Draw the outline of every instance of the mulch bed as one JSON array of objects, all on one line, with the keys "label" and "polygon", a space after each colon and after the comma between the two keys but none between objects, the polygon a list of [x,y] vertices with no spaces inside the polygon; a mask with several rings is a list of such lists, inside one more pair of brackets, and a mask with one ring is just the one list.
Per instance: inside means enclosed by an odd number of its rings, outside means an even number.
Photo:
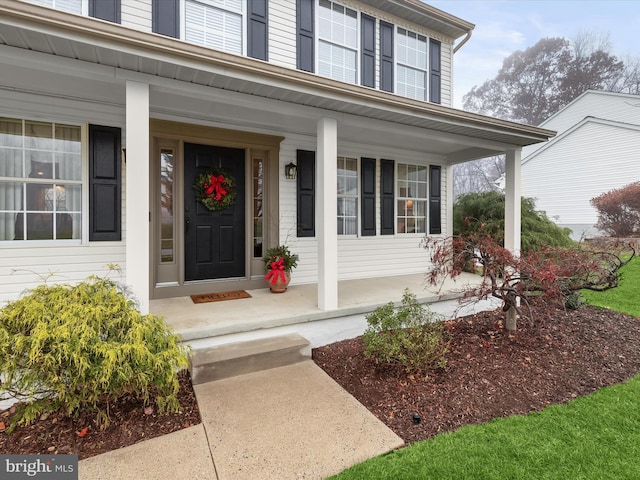
[{"label": "mulch bed", "polygon": [[[577,311],[556,311],[549,314],[535,314],[538,321],[533,327],[521,320],[517,336],[509,338],[502,326],[503,313],[499,310],[460,318],[446,323],[451,336],[446,369],[422,374],[408,374],[399,368],[379,367],[364,356],[362,338],[343,341],[312,350],[317,364],[409,444],[469,424],[475,424],[514,414],[523,414],[589,394],[602,387],[622,382],[640,372],[640,319],[607,310],[585,307]],[[95,425],[95,413],[83,413],[70,418],[60,413],[52,414],[26,427],[19,427],[11,436],[1,430],[10,423],[10,411],[0,412],[0,451],[4,454],[78,454],[81,459],[126,446],[200,423],[200,416],[188,373],[181,376],[180,402],[183,413],[162,415],[145,410],[140,401],[126,396],[110,407],[111,425],[102,431]],[[421,422],[416,425],[413,420],[413,413],[421,415]]]},{"label": "mulch bed", "polygon": [[[577,397],[590,394],[600,388],[628,380],[640,371],[640,319],[619,313],[592,307],[584,307],[576,311],[558,310],[548,314],[536,313],[537,322],[532,328],[527,321],[520,321],[517,335],[511,339],[502,326],[504,314],[500,311],[480,313],[445,323],[452,336],[445,370],[423,374],[408,374],[399,368],[379,367],[364,356],[362,338],[344,341],[312,350],[314,361],[408,444],[429,438],[442,432],[453,431],[464,425],[486,422],[495,418],[541,410],[549,405],[564,403]],[[415,424],[413,418],[414,412],[421,416],[421,423]]]},{"label": "mulch bed", "polygon": [[0,453],[5,454],[76,454],[82,459],[130,445],[201,423],[198,407],[188,373],[184,372],[180,376],[180,389],[178,398],[183,410],[177,414],[158,414],[153,399],[150,404],[153,408],[145,410],[142,402],[128,395],[123,397],[117,402],[109,406],[110,425],[102,430],[96,425],[96,414],[92,412],[81,412],[77,417],[70,417],[61,412],[45,415],[31,425],[18,428],[10,435],[2,431],[4,427],[8,427],[11,419],[11,409],[0,413]]}]

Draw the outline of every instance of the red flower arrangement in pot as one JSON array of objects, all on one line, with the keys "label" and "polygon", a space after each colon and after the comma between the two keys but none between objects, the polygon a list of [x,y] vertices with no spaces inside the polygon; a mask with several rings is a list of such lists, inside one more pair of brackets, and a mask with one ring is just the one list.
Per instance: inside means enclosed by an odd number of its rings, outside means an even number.
[{"label": "red flower arrangement in pot", "polygon": [[291,278],[291,270],[297,266],[298,256],[291,253],[289,249],[285,244],[267,249],[263,258],[265,265],[265,269],[266,273],[264,278],[269,282],[270,290],[274,293],[282,293],[286,291]]}]

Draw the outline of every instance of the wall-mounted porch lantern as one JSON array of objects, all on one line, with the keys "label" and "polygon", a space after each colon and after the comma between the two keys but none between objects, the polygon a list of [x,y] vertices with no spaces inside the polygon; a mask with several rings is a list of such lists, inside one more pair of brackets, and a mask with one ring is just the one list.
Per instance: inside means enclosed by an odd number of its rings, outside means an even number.
[{"label": "wall-mounted porch lantern", "polygon": [[290,163],[286,165],[285,166],[285,178],[288,179],[296,179],[297,173],[297,167],[294,163]]}]

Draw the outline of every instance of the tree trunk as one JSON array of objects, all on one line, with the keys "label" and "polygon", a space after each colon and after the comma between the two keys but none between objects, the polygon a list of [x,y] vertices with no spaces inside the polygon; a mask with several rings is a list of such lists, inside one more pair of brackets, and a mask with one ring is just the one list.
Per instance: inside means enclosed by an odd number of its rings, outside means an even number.
[{"label": "tree trunk", "polygon": [[506,328],[508,332],[512,334],[516,332],[517,328],[517,311],[515,307],[511,306],[508,310],[506,314]]}]

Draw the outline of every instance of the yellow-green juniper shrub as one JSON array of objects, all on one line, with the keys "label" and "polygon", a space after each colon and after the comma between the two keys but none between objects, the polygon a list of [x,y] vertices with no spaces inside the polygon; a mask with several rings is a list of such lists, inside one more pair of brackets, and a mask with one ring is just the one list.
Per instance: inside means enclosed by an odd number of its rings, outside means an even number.
[{"label": "yellow-green juniper shrub", "polygon": [[409,289],[405,289],[401,304],[396,311],[392,302],[378,308],[366,316],[368,326],[363,336],[366,356],[372,358],[379,364],[396,365],[404,367],[406,371],[421,371],[436,368],[443,368],[447,365],[445,355],[448,347],[447,334],[442,321],[442,317],[419,303],[416,296]]},{"label": "yellow-green juniper shrub", "polygon": [[100,425],[108,424],[108,404],[126,393],[132,394],[147,404],[150,397],[150,387],[157,389],[156,401],[159,412],[177,412],[181,408],[176,395],[179,389],[178,372],[188,367],[189,350],[171,330],[162,317],[141,314],[119,285],[110,280],[93,276],[77,285],[41,285],[0,309],[0,398],[17,398],[21,400],[11,430],[19,424],[29,424],[44,413],[63,409],[70,415],[81,409],[95,409]]}]

